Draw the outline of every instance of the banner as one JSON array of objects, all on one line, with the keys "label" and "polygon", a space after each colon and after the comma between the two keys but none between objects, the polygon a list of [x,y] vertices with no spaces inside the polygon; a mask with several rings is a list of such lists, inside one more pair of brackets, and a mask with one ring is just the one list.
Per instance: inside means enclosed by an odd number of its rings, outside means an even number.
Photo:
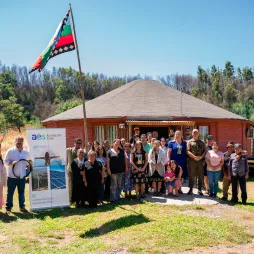
[{"label": "banner", "polygon": [[65,129],[61,128],[53,128],[49,129],[45,128],[46,129],[27,129],[27,140],[30,156],[33,163],[33,170],[30,175],[29,183],[30,191],[30,210],[35,210],[59,207],[70,206],[69,197],[66,164],[66,136]]}]

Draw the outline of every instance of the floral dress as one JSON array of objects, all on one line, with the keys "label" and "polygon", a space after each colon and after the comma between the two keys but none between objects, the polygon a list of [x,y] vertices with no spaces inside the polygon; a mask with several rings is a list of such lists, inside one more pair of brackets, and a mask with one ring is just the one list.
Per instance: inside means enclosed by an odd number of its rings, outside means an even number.
[{"label": "floral dress", "polygon": [[129,172],[125,173],[124,184],[124,191],[129,191],[133,190],[132,175],[132,167],[130,163],[130,154],[126,153],[127,154],[128,166],[128,171]]}]

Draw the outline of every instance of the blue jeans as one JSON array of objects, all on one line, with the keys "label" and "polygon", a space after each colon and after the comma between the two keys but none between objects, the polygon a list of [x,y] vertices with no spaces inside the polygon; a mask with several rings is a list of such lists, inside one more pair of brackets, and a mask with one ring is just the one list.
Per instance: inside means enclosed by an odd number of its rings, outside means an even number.
[{"label": "blue jeans", "polygon": [[116,201],[120,199],[120,195],[122,190],[122,181],[125,173],[117,173],[115,174],[111,174],[111,178],[110,195],[110,201]]},{"label": "blue jeans", "polygon": [[22,208],[26,207],[25,206],[25,188],[26,178],[24,177],[23,179],[11,178],[8,177],[7,184],[7,196],[6,207],[11,209],[13,206],[13,197],[16,187],[18,188],[19,207]]},{"label": "blue jeans", "polygon": [[217,195],[218,191],[218,184],[221,174],[221,170],[219,171],[209,171],[208,169],[207,174],[209,182],[209,188],[210,194],[212,194]]},{"label": "blue jeans", "polygon": [[99,200],[102,201],[104,200],[104,194],[105,188],[105,184],[107,177],[104,177],[104,183],[100,185],[99,196]]}]

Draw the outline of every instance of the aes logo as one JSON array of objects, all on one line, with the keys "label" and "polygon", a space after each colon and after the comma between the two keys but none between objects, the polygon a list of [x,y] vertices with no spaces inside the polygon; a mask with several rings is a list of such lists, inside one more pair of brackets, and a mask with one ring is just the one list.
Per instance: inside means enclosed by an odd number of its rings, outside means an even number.
[{"label": "aes logo", "polygon": [[45,140],[46,138],[46,134],[32,134],[32,140]]}]

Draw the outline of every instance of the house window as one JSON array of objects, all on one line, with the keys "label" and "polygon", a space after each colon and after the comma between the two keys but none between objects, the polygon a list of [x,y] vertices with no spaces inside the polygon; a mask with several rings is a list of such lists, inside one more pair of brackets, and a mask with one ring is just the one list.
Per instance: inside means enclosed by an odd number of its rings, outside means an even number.
[{"label": "house window", "polygon": [[104,137],[104,126],[95,126],[94,128],[95,140],[99,142],[100,143],[101,143],[105,140]]},{"label": "house window", "polygon": [[209,127],[207,126],[199,126],[199,132],[200,134],[199,138],[205,142],[208,134],[209,134]]},{"label": "house window", "polygon": [[117,126],[107,126],[107,140],[108,140],[110,144],[112,144],[114,140],[118,137]]}]

